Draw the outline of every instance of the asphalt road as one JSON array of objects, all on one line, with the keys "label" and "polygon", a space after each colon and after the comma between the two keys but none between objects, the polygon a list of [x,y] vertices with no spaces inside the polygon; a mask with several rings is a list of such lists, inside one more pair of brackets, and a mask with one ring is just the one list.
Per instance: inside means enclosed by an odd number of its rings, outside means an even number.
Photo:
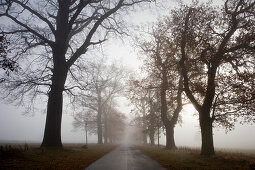
[{"label": "asphalt road", "polygon": [[121,145],[112,151],[93,163],[88,167],[84,170],[166,170],[162,166],[153,160],[143,154],[138,150],[131,146],[125,145]]}]

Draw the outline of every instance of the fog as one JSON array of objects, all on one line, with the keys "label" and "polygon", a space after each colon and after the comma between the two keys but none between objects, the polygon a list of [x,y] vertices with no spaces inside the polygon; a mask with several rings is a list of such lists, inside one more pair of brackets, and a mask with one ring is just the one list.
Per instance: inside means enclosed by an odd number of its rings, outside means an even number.
[{"label": "fog", "polygon": [[[46,107],[46,103],[43,103],[43,108],[39,111],[34,112],[36,113],[25,115],[27,116],[22,115],[24,108],[20,107],[16,107],[9,104],[0,103],[0,141],[36,142],[40,143],[42,141],[43,137],[46,115],[43,111]],[[214,143],[216,148],[224,148],[247,149],[255,149],[255,125],[241,125],[237,123],[234,130],[229,132],[226,134],[224,129],[220,128],[214,128]],[[194,110],[191,106],[187,106],[181,114],[183,118],[181,124],[176,125],[175,132],[175,140],[177,147],[179,146],[200,147],[201,143],[200,130],[198,120],[198,116],[194,116]],[[137,56],[131,45],[128,41],[124,43],[121,41],[113,40],[106,46],[105,55],[112,59],[120,59],[124,65],[135,73],[141,64],[141,61],[137,60]],[[74,130],[72,125],[73,119],[71,111],[65,109],[65,113],[62,118],[62,143],[85,143],[85,135],[83,131],[79,130]],[[149,21],[154,21],[161,13],[156,10],[152,11],[146,11],[132,14],[129,18],[137,18],[131,22],[134,24],[145,23]],[[138,142],[133,134],[138,131],[133,127],[127,126],[122,143],[133,143]],[[131,108],[128,106],[128,102],[124,99],[119,101],[119,110],[125,114],[129,120],[133,117],[130,112]],[[96,143],[98,138],[94,135],[90,135],[88,139],[88,143]],[[160,144],[165,145],[165,136],[161,133]],[[177,4],[172,1],[168,5],[173,7]],[[156,137],[154,142],[157,143]]]},{"label": "fog", "polygon": [[[37,113],[33,116],[29,115],[25,116],[22,115],[22,109],[10,105],[0,104],[1,111],[0,114],[0,141],[3,142],[9,141],[12,142],[19,142],[23,143],[28,142],[34,142],[38,143],[42,142],[44,129],[46,114]],[[234,130],[226,134],[224,129],[216,128],[214,130],[214,143],[216,148],[237,149],[255,149],[254,142],[255,144],[255,134],[254,136],[255,129],[255,125],[241,125],[237,124]],[[184,109],[184,110],[181,114],[183,117],[183,121],[181,125],[177,125],[175,129],[175,140],[177,147],[179,146],[200,147],[201,143],[200,132],[198,121],[198,117],[193,115],[193,109],[189,110],[189,107]],[[64,114],[62,121],[62,143],[85,143],[85,135],[83,131],[74,131],[72,124],[73,118],[70,114]],[[138,142],[134,134],[137,130],[136,128],[128,125],[124,136],[123,143],[136,143]],[[88,140],[89,143],[96,143],[98,138],[94,135],[89,135]],[[129,118],[133,115],[128,114],[130,110],[128,106],[122,106],[122,111],[126,110],[126,114]],[[160,136],[160,144],[165,145],[165,137],[162,133]],[[157,139],[155,136],[155,142],[157,145]],[[123,104],[127,104],[127,102],[123,102]],[[149,138],[147,141],[149,142]]]}]

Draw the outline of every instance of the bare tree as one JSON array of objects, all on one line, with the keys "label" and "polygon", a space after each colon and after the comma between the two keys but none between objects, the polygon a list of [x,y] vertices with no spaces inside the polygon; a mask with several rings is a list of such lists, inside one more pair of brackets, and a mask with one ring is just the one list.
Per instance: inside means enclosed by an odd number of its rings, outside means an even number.
[{"label": "bare tree", "polygon": [[133,77],[129,80],[128,85],[129,89],[127,91],[127,96],[130,101],[130,102],[134,107],[131,112],[134,114],[134,117],[131,123],[133,125],[131,126],[136,126],[141,129],[142,133],[142,138],[141,136],[142,142],[143,144],[147,144],[147,132],[146,134],[147,128],[147,122],[146,117],[148,114],[148,102],[146,99],[147,91],[140,85],[141,83],[140,81],[133,78]]},{"label": "bare tree", "polygon": [[106,142],[108,137],[110,143],[113,143],[120,142],[123,137],[126,125],[126,116],[122,113],[116,109],[112,108],[111,108],[108,113],[107,116],[107,124],[103,125],[108,127],[104,129],[107,129],[107,135],[105,139]]},{"label": "bare tree", "polygon": [[85,131],[85,140],[86,146],[88,143],[88,131],[91,135],[92,134],[96,133],[96,113],[92,110],[86,109],[82,109],[84,110],[74,115],[74,119],[73,124],[74,129],[81,129]]},{"label": "bare tree", "polygon": [[132,111],[134,113],[134,117],[131,123],[135,126],[142,129],[143,134],[142,135],[143,143],[146,144],[147,142],[147,136],[149,136],[150,141],[151,145],[155,145],[155,136],[157,129],[159,132],[159,130],[162,126],[160,115],[160,98],[157,90],[149,88],[148,88],[151,81],[152,80],[147,77],[146,78],[139,81],[140,80],[134,80],[134,78],[130,79],[129,82],[129,88],[127,92],[127,95],[130,100],[131,104],[135,107]]},{"label": "bare tree", "polygon": [[104,120],[102,121],[103,127],[104,145],[105,144],[109,143],[108,142],[109,136],[109,117],[111,113],[117,105],[117,104],[114,100],[114,98],[110,98],[108,102],[104,105],[102,111],[103,109],[103,115],[102,115]]},{"label": "bare tree", "polygon": [[116,64],[109,65],[109,66],[105,64],[100,61],[95,61],[97,62],[90,62],[90,65],[87,71],[88,75],[88,80],[89,82],[87,88],[88,90],[83,91],[80,95],[81,95],[81,106],[89,108],[97,112],[97,125],[98,143],[101,144],[103,143],[103,129],[102,125],[103,123],[102,119],[105,112],[107,108],[107,104],[109,107],[109,104],[114,98],[115,97],[122,92],[123,88],[122,82],[124,79],[126,75],[124,69],[122,68],[117,67]]},{"label": "bare tree", "polygon": [[254,120],[254,103],[255,99],[254,82],[254,71],[255,65],[254,61],[255,23],[255,1],[237,0],[230,1],[226,0],[224,5],[220,10],[204,4],[198,4],[197,2],[190,6],[183,6],[178,10],[172,11],[172,18],[169,23],[173,25],[172,33],[178,45],[180,46],[182,59],[180,60],[181,70],[184,80],[184,90],[187,96],[199,114],[199,120],[201,129],[202,143],[201,155],[214,155],[213,134],[213,122],[217,122],[228,128],[232,128],[234,123],[238,117],[244,117],[248,121]]},{"label": "bare tree", "polygon": [[[162,122],[160,118],[160,106],[159,97],[154,96],[150,98],[149,103],[149,113],[146,118],[147,122],[148,129],[147,129],[150,140],[151,145],[155,145],[155,137],[157,131],[159,136],[159,129],[162,127],[159,125],[163,124],[160,122]],[[158,139],[159,141],[159,137],[158,135]]]},{"label": "bare tree", "polygon": [[[13,51],[10,57],[13,61],[21,62],[23,66],[23,71],[6,79],[5,84],[1,84],[6,94],[5,97],[14,95],[15,99],[23,99],[25,94],[29,94],[32,100],[39,94],[45,94],[48,96],[47,113],[44,136],[41,147],[62,147],[61,136],[61,123],[63,104],[63,91],[70,93],[72,89],[79,88],[79,80],[75,76],[72,71],[79,69],[79,64],[87,60],[83,56],[86,54],[95,46],[105,42],[111,33],[122,33],[120,11],[128,11],[133,5],[150,0],[57,0],[48,0],[44,1],[28,0],[0,0],[0,16],[5,24],[1,25],[1,29],[4,34],[13,39],[10,43]],[[78,84],[73,87],[68,87],[66,83],[68,77]]]}]

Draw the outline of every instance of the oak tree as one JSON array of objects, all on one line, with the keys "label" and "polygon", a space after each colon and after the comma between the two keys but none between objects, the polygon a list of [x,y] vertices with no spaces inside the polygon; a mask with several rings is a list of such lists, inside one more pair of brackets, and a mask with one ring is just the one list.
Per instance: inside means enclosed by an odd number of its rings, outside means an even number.
[{"label": "oak tree", "polygon": [[219,123],[228,128],[232,128],[235,121],[240,117],[244,117],[245,120],[254,120],[254,104],[255,100],[254,89],[255,85],[254,78],[254,54],[255,50],[254,46],[255,38],[255,2],[248,0],[234,0],[232,1],[226,0],[223,6],[220,8],[205,4],[194,3],[190,6],[183,6],[179,9],[172,12],[171,24],[173,25],[172,32],[179,47],[181,52],[181,61],[180,59],[181,70],[184,80],[184,90],[187,96],[199,114],[199,119],[201,130],[202,142],[201,155],[214,155],[213,134],[213,123]]}]

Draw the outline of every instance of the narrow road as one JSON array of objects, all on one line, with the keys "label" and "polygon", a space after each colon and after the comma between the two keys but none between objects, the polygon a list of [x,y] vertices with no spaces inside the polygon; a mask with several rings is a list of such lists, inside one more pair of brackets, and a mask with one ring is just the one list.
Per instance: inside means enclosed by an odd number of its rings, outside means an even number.
[{"label": "narrow road", "polygon": [[131,146],[125,145],[121,145],[112,151],[93,163],[88,167],[84,170],[166,170],[162,166],[150,158],[141,153],[140,151]]}]

